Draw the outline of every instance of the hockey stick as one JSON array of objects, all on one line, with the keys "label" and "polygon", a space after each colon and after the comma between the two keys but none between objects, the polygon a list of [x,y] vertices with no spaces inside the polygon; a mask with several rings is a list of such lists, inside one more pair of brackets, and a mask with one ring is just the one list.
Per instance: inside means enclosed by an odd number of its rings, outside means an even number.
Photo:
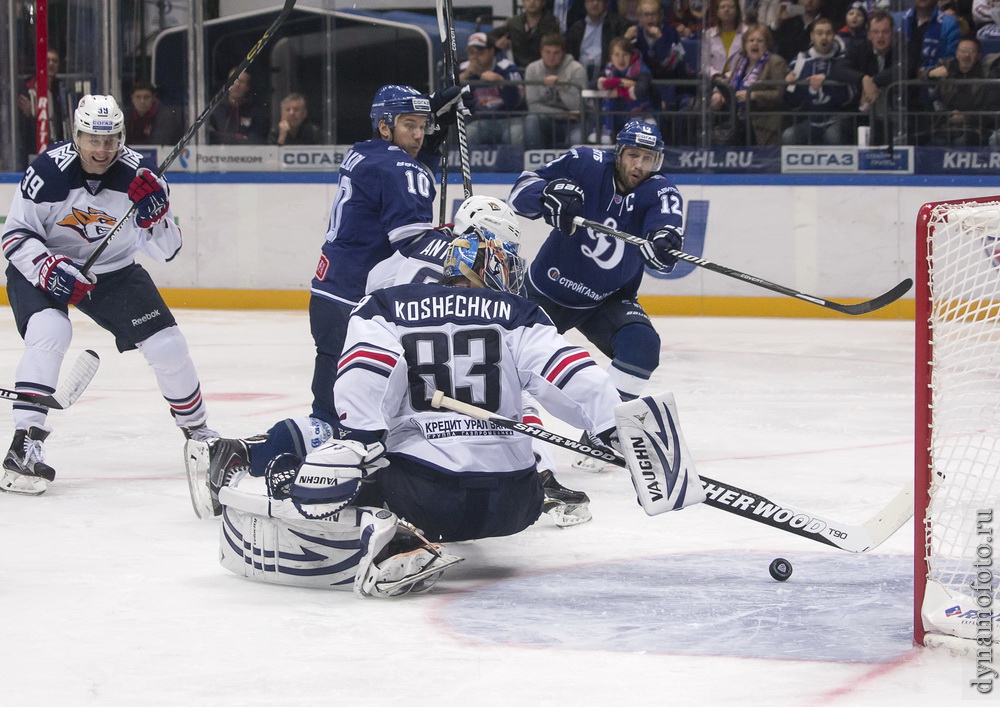
[{"label": "hockey stick", "polygon": [[[296,0],[285,0],[283,6],[276,19],[247,54],[240,64],[231,72],[220,91],[213,97],[164,160],[157,167],[156,176],[160,177],[175,160],[208,118],[210,114],[227,96],[229,90],[242,73],[247,69],[259,53],[277,31],[295,5]],[[109,245],[120,229],[136,210],[137,204],[133,203],[127,212],[115,225],[99,244],[80,269],[81,273],[86,274]]]},{"label": "hockey stick", "polygon": [[52,395],[33,394],[0,388],[0,398],[14,400],[56,409],[65,409],[72,405],[81,395],[92,380],[98,369],[100,361],[98,355],[93,350],[85,350],[78,358],[68,376]]},{"label": "hockey stick", "polygon": [[[913,284],[912,279],[907,278],[888,291],[870,300],[854,304],[844,304],[824,299],[794,290],[681,251],[672,249],[668,253],[678,259],[729,277],[791,297],[842,313],[855,316],[865,314],[882,308],[897,300],[910,290]],[[647,241],[636,236],[581,217],[575,217],[574,223],[592,230],[609,235],[636,246],[640,246]]]},{"label": "hockey stick", "polygon": [[[759,494],[716,480],[701,476],[707,497],[704,503],[709,506],[774,528],[853,553],[864,553],[880,545],[900,528],[913,514],[913,498],[912,487],[904,487],[896,497],[867,522],[857,525],[844,523],[773,501]],[[432,407],[449,409],[598,459],[625,468],[626,464],[621,456],[607,449],[599,449],[550,432],[539,427],[496,415],[478,407],[449,398],[440,391],[434,391]]]},{"label": "hockey stick", "polygon": [[[459,81],[459,74],[457,56],[457,43],[452,0],[436,0],[438,24],[441,41],[445,44],[445,54],[446,68],[450,62],[450,72],[446,70],[447,78],[454,82],[450,85],[457,85]],[[473,195],[468,143],[464,113],[459,108],[456,112],[456,120],[459,142],[459,152],[464,196],[465,200]],[[446,153],[445,162],[449,159]]]}]

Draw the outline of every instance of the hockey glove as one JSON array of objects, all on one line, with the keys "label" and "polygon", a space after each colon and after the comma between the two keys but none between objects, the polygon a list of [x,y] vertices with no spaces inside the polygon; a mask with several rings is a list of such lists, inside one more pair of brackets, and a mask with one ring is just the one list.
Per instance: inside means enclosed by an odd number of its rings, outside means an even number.
[{"label": "hockey glove", "polygon": [[437,125],[443,128],[447,128],[455,123],[457,119],[457,113],[461,112],[467,118],[471,116],[474,111],[475,105],[470,86],[453,86],[434,93],[429,96],[431,109],[434,114]]},{"label": "hockey glove", "polygon": [[647,234],[647,239],[640,247],[640,252],[647,266],[656,270],[669,272],[677,262],[677,257],[671,254],[671,250],[681,250],[683,246],[683,229],[670,226],[663,226],[658,229]]},{"label": "hockey glove", "polygon": [[166,213],[169,205],[165,182],[161,180],[149,169],[141,168],[130,184],[128,191],[129,198],[136,206],[136,224],[143,229],[148,229],[160,221]]},{"label": "hockey glove", "polygon": [[73,305],[78,303],[94,289],[93,275],[82,273],[76,264],[64,256],[56,255],[50,255],[43,261],[38,277],[38,286],[62,304]]},{"label": "hockey glove", "polygon": [[572,236],[576,228],[574,218],[580,214],[583,208],[584,200],[584,193],[581,187],[571,180],[565,179],[556,179],[546,184],[542,193],[542,214],[546,223],[562,232],[565,236]]},{"label": "hockey glove", "polygon": [[265,474],[271,498],[277,501],[289,500],[300,515],[312,519],[326,518],[340,511],[353,501],[360,489],[359,485],[372,472],[387,465],[388,461],[383,458],[386,448],[379,442],[367,445],[351,440],[343,440],[338,442],[330,441],[309,454],[304,461],[290,454],[280,455],[269,462]]}]

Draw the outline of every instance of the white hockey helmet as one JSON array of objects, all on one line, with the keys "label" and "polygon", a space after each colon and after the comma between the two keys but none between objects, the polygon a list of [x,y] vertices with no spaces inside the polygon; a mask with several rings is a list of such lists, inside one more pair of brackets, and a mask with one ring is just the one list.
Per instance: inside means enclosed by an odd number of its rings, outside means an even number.
[{"label": "white hockey helmet", "polygon": [[520,230],[518,218],[513,209],[501,199],[479,195],[474,195],[464,200],[456,213],[454,222],[456,234],[460,235],[468,232],[470,228],[475,227],[485,228],[496,236],[505,241],[512,243],[516,246],[520,244]]},{"label": "white hockey helmet", "polygon": [[111,135],[120,133],[122,142],[124,142],[124,115],[113,96],[107,95],[92,95],[88,94],[82,97],[74,114],[74,131],[97,135]]}]

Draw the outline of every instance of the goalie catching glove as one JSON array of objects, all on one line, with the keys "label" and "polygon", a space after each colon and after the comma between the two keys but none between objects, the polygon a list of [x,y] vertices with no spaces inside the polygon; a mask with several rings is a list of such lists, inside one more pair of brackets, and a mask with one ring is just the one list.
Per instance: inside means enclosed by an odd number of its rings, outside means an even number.
[{"label": "goalie catching glove", "polygon": [[[388,465],[388,461],[384,459],[385,447],[379,442],[367,445],[352,440],[330,441],[309,454],[304,461],[291,454],[282,454],[270,461],[265,472],[269,495],[275,501],[290,501],[299,516],[314,520],[331,517],[349,505],[357,495],[362,481],[373,471]],[[273,516],[287,515],[272,507]]]},{"label": "goalie catching glove", "polygon": [[147,168],[140,168],[130,184],[128,190],[128,197],[136,206],[136,224],[143,229],[150,228],[161,220],[169,208],[169,203],[165,183]]},{"label": "goalie catching glove", "polygon": [[545,222],[567,236],[572,236],[576,228],[574,220],[582,211],[584,203],[584,193],[581,187],[573,181],[566,179],[556,179],[546,184],[543,190],[541,199],[542,213]]},{"label": "goalie catching glove", "polygon": [[73,305],[78,303],[93,290],[96,279],[91,275],[82,273],[77,265],[67,257],[59,255],[49,255],[42,263],[38,276],[38,286],[62,304]]},{"label": "goalie catching glove", "polygon": [[683,229],[665,225],[647,234],[646,240],[640,247],[640,252],[647,266],[655,270],[669,272],[677,262],[677,257],[669,252],[683,250]]}]

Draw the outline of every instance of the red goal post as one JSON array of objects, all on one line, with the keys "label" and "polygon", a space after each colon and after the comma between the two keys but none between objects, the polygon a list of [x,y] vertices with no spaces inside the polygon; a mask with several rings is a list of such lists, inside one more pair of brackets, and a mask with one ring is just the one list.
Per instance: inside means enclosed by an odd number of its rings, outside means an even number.
[{"label": "red goal post", "polygon": [[997,595],[997,579],[1000,575],[1000,549],[993,553],[1000,541],[1000,491],[1000,196],[927,203],[919,211],[916,230],[915,357],[914,638],[918,644],[939,645],[974,653],[977,645],[1000,643],[1000,599]]}]

